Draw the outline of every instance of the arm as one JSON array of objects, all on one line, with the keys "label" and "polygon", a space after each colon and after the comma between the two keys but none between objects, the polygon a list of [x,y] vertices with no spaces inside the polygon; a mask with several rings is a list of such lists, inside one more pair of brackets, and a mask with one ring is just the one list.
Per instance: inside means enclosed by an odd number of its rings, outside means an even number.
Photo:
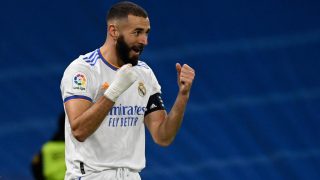
[{"label": "arm", "polygon": [[178,81],[179,91],[175,102],[171,110],[168,115],[164,110],[155,111],[149,114],[145,118],[145,123],[150,132],[152,136],[154,141],[158,144],[162,146],[167,146],[171,144],[175,137],[182,123],[183,118],[185,110],[189,97],[192,84],[195,74],[194,70],[189,66],[185,64],[181,68],[181,64],[176,64],[176,67],[178,75]]},{"label": "arm", "polygon": [[100,125],[114,104],[114,102],[107,98],[103,96],[95,103],[93,103],[87,100],[77,99],[73,99],[66,102],[65,105],[66,112],[68,116],[73,136],[79,141],[82,142],[96,130]]},{"label": "arm", "polygon": [[88,137],[95,132],[105,118],[119,96],[131,86],[137,78],[133,71],[130,63],[129,65],[125,65],[120,68],[117,72],[116,76],[109,88],[105,91],[104,96],[100,97],[96,103],[93,103],[87,100],[79,99],[73,99],[65,102],[66,115],[67,113],[69,121],[71,128],[72,134],[78,141],[83,142]]}]

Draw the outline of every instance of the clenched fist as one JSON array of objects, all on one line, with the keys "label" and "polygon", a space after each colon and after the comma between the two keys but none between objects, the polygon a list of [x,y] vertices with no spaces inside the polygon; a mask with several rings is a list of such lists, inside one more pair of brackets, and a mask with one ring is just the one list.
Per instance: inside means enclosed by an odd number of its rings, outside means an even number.
[{"label": "clenched fist", "polygon": [[195,75],[195,70],[188,65],[184,63],[182,67],[179,63],[176,63],[177,77],[179,89],[179,92],[184,95],[189,95],[190,91]]}]

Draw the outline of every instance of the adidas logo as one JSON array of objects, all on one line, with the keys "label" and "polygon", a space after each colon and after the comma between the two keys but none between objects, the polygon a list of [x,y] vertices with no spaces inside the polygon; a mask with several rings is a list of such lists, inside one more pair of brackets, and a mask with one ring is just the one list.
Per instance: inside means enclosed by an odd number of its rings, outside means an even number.
[{"label": "adidas logo", "polygon": [[153,103],[150,107],[150,109],[151,109],[158,107],[154,104]]}]

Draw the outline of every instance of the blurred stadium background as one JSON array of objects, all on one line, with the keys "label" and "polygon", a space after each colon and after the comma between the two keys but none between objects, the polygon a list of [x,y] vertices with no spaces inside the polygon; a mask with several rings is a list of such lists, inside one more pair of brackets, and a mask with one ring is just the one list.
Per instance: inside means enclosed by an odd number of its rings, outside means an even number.
[{"label": "blurred stadium background", "polygon": [[[260,1],[250,0],[238,1],[234,0],[216,1],[181,1],[175,0],[147,1],[137,0],[149,13],[152,28],[148,45],[142,57],[154,70],[162,87],[164,100],[169,111],[177,92],[175,62],[188,63],[196,69],[197,75],[183,125],[172,146],[165,148],[160,148],[152,142],[149,135],[147,141],[147,168],[141,173],[142,179],[170,179],[174,180],[215,179],[227,180],[270,179],[275,180],[290,179],[301,179],[305,180],[320,179],[320,22],[320,1],[312,0],[278,0]],[[57,117],[63,109],[59,86],[63,71],[69,63],[80,55],[100,47],[104,41],[106,31],[105,20],[106,11],[116,0],[58,0],[52,1],[28,0],[30,1],[12,0],[2,2],[0,8],[0,62],[1,103],[0,134],[0,179],[31,179],[30,164],[32,157],[52,135],[57,127]]]}]

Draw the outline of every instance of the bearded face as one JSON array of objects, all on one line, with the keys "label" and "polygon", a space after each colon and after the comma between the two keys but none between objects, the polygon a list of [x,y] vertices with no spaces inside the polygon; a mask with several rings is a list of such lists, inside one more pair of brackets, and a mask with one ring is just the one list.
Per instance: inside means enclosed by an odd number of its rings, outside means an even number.
[{"label": "bearded face", "polygon": [[143,50],[144,46],[145,45],[140,44],[136,44],[131,46],[125,42],[124,37],[123,35],[120,35],[118,39],[116,44],[116,48],[117,54],[124,63],[125,64],[130,63],[134,66],[137,65],[139,58]]}]

